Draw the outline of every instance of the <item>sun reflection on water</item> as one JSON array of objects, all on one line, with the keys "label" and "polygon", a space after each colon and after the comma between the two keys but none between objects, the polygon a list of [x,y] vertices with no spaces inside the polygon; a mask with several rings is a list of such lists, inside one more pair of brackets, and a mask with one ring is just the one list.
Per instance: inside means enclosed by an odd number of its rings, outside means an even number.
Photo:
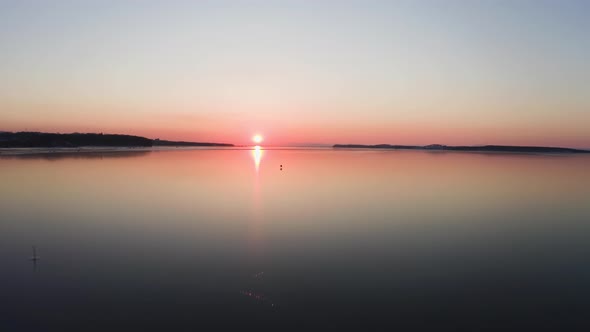
[{"label": "sun reflection on water", "polygon": [[263,155],[263,151],[260,146],[255,146],[253,150],[252,151],[252,155],[254,160],[256,172],[260,171],[259,170],[261,160]]}]

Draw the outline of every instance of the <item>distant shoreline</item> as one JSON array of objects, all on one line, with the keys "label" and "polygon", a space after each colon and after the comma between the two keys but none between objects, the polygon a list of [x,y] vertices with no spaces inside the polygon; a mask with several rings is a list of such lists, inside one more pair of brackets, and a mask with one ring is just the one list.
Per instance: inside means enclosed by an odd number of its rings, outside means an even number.
[{"label": "distant shoreline", "polygon": [[590,150],[558,147],[530,146],[489,145],[479,146],[451,146],[436,144],[423,146],[401,145],[380,144],[376,145],[348,144],[335,144],[332,148],[341,149],[376,149],[399,150],[411,150],[434,151],[452,151],[475,152],[499,152],[522,153],[577,153],[590,153]]},{"label": "distant shoreline", "polygon": [[139,136],[115,134],[91,133],[70,133],[66,134],[56,133],[30,132],[0,132],[0,148],[67,148],[100,147],[98,148],[108,147],[113,148],[150,147],[233,147],[233,144],[222,143],[200,142],[172,141],[156,139],[151,139]]}]

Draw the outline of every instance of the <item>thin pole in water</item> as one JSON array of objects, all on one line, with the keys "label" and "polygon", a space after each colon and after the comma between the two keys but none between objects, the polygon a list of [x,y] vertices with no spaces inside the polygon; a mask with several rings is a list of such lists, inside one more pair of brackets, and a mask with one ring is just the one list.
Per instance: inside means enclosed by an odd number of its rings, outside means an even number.
[{"label": "thin pole in water", "polygon": [[33,245],[32,247],[33,251],[33,256],[31,258],[32,261],[36,262],[39,258],[36,254],[36,246]]}]

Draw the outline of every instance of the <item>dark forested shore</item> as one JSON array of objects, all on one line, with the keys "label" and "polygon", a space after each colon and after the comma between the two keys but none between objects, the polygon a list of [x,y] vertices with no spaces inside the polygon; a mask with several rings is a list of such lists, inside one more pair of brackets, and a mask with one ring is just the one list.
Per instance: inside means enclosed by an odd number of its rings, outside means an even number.
[{"label": "dark forested shore", "polygon": [[0,148],[22,148],[45,147],[82,147],[86,146],[105,147],[141,147],[164,146],[210,146],[229,147],[233,144],[201,142],[180,142],[161,140],[157,139],[155,140],[139,136],[114,134],[92,133],[71,133],[67,134],[55,133],[27,132],[0,132]]}]

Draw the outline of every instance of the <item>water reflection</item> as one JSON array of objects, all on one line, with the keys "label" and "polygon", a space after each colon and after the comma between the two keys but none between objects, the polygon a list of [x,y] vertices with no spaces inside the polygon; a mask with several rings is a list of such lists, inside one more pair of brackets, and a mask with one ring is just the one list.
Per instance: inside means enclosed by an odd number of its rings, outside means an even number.
[{"label": "water reflection", "polygon": [[254,260],[261,255],[262,249],[262,242],[261,228],[262,220],[260,194],[260,184],[259,171],[261,160],[264,152],[260,146],[255,146],[251,152],[255,164],[256,176],[253,177],[254,183],[253,182],[252,208],[251,221],[249,227],[249,246],[251,254],[251,258]]},{"label": "water reflection", "polygon": [[259,293],[251,290],[247,290],[245,291],[240,291],[240,295],[241,294],[250,298],[262,304],[267,305],[268,305],[274,308],[275,307],[275,303],[273,303],[271,299],[270,299],[262,293]]},{"label": "water reflection", "polygon": [[[588,262],[590,221],[590,156],[567,157],[456,153],[435,154],[411,151],[264,150],[252,148],[155,152],[127,158],[37,160],[24,158],[0,159],[0,248],[2,300],[0,308],[3,330],[26,331],[75,331],[92,319],[95,330],[115,330],[122,325],[131,330],[187,330],[210,324],[217,330],[239,330],[247,322],[251,326],[286,327],[299,321],[302,330],[337,328],[352,330],[409,330],[394,325],[434,322],[431,329],[464,330],[498,319],[498,329],[525,321],[558,328],[557,319],[586,322],[590,295],[590,270]],[[35,274],[29,260],[31,245],[36,245],[40,256]],[[272,167],[260,168],[261,158]],[[515,330],[540,330],[535,326]],[[220,329],[220,322],[233,325]],[[260,172],[252,172],[252,162]]]},{"label": "water reflection", "polygon": [[263,151],[260,146],[255,146],[253,150],[252,151],[252,155],[254,160],[256,172],[258,173],[261,161],[263,155]]},{"label": "water reflection", "polygon": [[54,152],[36,152],[17,154],[19,153],[11,154],[4,154],[0,153],[0,159],[42,159],[51,161],[65,159],[94,159],[117,158],[142,157],[150,154],[153,151],[108,151],[104,152],[100,151],[81,151],[83,152],[74,151],[66,152],[60,151]]},{"label": "water reflection", "polygon": [[254,300],[258,303],[268,305],[274,308],[276,307],[276,304],[267,296],[263,293],[259,291],[253,289],[256,288],[261,288],[264,284],[263,278],[264,276],[264,271],[253,274],[251,279],[256,282],[255,287],[240,291],[240,295],[241,294],[250,298]]}]

